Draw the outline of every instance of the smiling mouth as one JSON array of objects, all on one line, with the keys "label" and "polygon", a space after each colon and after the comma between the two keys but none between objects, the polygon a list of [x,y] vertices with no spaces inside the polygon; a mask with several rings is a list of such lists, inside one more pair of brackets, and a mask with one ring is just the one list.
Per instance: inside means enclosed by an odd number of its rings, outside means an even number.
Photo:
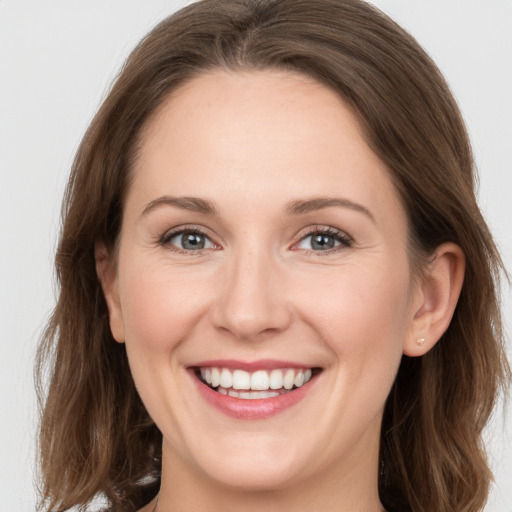
[{"label": "smiling mouth", "polygon": [[279,396],[290,393],[306,384],[322,370],[318,368],[287,368],[268,370],[258,370],[250,373],[244,370],[218,367],[195,367],[194,372],[196,377],[211,389],[223,395],[248,400],[265,399]]}]

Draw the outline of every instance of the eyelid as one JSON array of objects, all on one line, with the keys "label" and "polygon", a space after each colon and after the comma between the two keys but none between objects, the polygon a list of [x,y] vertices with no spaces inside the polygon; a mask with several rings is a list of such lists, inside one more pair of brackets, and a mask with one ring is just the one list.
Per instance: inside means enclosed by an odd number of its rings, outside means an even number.
[{"label": "eyelid", "polygon": [[[331,226],[319,225],[315,225],[304,229],[297,235],[297,241],[293,243],[291,248],[294,250],[310,252],[321,255],[322,254],[327,254],[351,247],[354,243],[354,239],[344,231],[338,228]],[[340,243],[339,245],[324,251],[315,251],[311,249],[302,249],[297,247],[304,239],[317,233],[330,235],[336,238]]]},{"label": "eyelid", "polygon": [[[354,244],[354,239],[344,231],[338,228],[332,226],[320,225],[314,225],[303,229],[296,235],[296,241],[292,244],[291,249],[300,251],[313,252],[317,254],[327,254],[350,247]],[[218,250],[222,248],[220,244],[216,242],[206,229],[201,226],[195,225],[180,225],[166,231],[157,239],[157,244],[168,247],[172,250],[179,253],[185,253],[189,255],[199,253],[208,250]],[[214,247],[195,250],[185,250],[169,243],[171,239],[185,233],[197,233],[207,238]],[[302,249],[297,247],[304,239],[317,233],[330,235],[336,238],[340,243],[336,246],[330,249],[323,251],[315,251],[311,249]]]},{"label": "eyelid", "polygon": [[[200,226],[194,225],[182,225],[170,229],[164,232],[158,239],[158,244],[169,248],[169,249],[179,253],[186,253],[188,256],[209,250],[217,250],[221,248],[220,244],[218,244],[206,230]],[[185,233],[194,233],[202,235],[209,240],[214,247],[194,250],[185,250],[169,243],[171,239]]]}]

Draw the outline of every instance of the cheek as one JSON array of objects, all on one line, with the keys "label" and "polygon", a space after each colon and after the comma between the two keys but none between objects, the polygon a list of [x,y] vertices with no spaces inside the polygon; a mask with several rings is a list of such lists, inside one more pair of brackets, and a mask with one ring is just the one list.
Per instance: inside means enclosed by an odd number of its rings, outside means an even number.
[{"label": "cheek", "polygon": [[[309,298],[303,295],[303,307],[304,315],[308,320],[322,334],[325,341],[340,359],[353,355],[374,354],[380,358],[395,360],[401,353],[404,338],[408,325],[409,288],[410,284],[408,271],[395,271],[393,265],[365,265],[362,261],[356,265],[347,266],[336,273],[319,279],[317,274],[315,284],[316,292]],[[377,358],[369,357],[360,361],[370,361]],[[407,261],[401,268],[408,269]]]},{"label": "cheek", "polygon": [[138,345],[144,349],[159,353],[167,351],[179,343],[193,327],[204,308],[201,297],[196,287],[191,286],[193,279],[187,279],[186,272],[182,275],[165,271],[165,266],[159,265],[150,266],[146,261],[146,265],[133,265],[133,272],[127,273],[120,283],[120,297],[127,345]]}]

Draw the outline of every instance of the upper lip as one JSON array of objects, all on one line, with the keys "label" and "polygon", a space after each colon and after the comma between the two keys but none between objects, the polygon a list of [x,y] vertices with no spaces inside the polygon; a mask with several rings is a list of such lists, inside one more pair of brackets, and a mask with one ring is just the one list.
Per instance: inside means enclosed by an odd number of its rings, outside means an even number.
[{"label": "upper lip", "polygon": [[263,359],[251,361],[247,361],[230,359],[215,359],[202,361],[188,365],[189,368],[213,367],[244,370],[248,372],[253,372],[259,370],[269,370],[286,368],[303,369],[313,368],[316,366],[286,360],[268,359]]}]

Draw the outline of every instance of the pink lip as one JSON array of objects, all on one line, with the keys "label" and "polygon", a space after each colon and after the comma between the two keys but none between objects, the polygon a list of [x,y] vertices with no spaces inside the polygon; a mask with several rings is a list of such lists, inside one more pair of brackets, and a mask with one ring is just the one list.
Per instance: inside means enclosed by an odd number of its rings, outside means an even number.
[{"label": "pink lip", "polygon": [[188,365],[189,368],[194,367],[213,367],[244,370],[248,372],[254,372],[258,370],[269,370],[285,368],[307,369],[313,367],[288,361],[269,359],[256,360],[251,362],[238,360],[225,359],[223,360],[212,360],[202,361],[194,364]]},{"label": "pink lip", "polygon": [[[302,386],[292,391],[272,398],[249,400],[223,395],[215,391],[198,379],[192,368],[189,373],[202,397],[211,405],[221,412],[234,418],[246,420],[250,420],[265,419],[275,415],[296,404],[302,400],[310,390],[317,380],[316,376]],[[217,366],[230,367],[228,366],[219,365],[218,361],[213,366]],[[205,365],[201,364],[196,366],[210,366],[210,364]],[[277,368],[283,368],[283,366],[277,366]]]}]

